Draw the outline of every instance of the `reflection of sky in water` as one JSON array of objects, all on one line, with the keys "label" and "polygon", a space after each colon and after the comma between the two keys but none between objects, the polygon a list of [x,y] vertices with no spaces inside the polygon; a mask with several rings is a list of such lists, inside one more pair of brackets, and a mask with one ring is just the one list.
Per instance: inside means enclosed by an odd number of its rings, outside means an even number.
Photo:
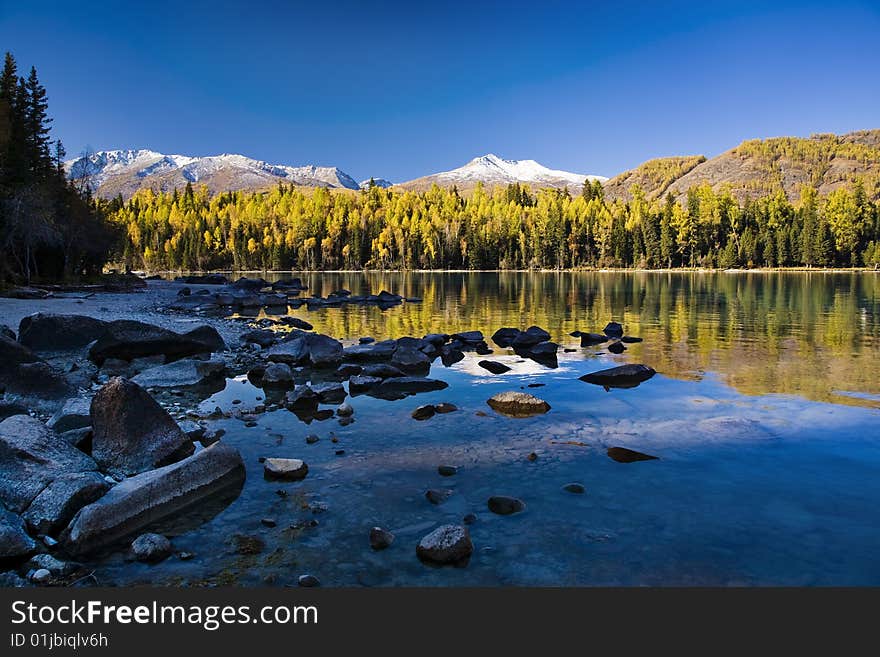
[{"label": "reflection of sky in water", "polygon": [[[561,275],[343,275],[305,276],[317,295],[343,286],[357,293],[382,289],[425,297],[425,302],[387,309],[356,307],[291,312],[349,344],[364,334],[383,338],[480,328],[488,336],[501,326],[543,325],[570,353],[559,352],[559,369],[548,369],[499,349],[486,357],[471,353],[448,369],[435,360],[430,376],[448,382],[448,389],[390,402],[363,395],[348,399],[355,410],[353,425],[341,426],[336,418],[306,424],[285,409],[262,414],[253,428],[234,418],[213,422],[244,455],[248,476],[242,495],[217,517],[174,540],[177,548],[197,553],[192,562],[169,560],[155,567],[126,563],[116,557],[96,567],[111,581],[291,585],[299,574],[311,571],[326,585],[879,585],[880,440],[876,374],[878,362],[877,278],[838,276]],[[479,519],[470,529],[477,549],[467,568],[430,568],[415,559],[415,543],[429,530],[473,512]],[[615,357],[599,347],[580,349],[569,331],[599,329],[612,317],[646,341]],[[580,375],[627,362],[654,365],[659,375],[631,390],[609,390],[576,380]],[[497,392],[522,389],[550,403],[548,414],[525,419],[500,417],[485,402]],[[201,405],[206,410],[252,409],[265,394],[240,377]],[[291,484],[263,481],[260,456],[304,458],[311,469],[305,481]],[[523,498],[526,512],[504,518],[487,512],[486,498],[500,493]],[[260,536],[267,544],[260,556],[236,555],[230,538],[237,533]],[[620,465],[604,454],[613,445],[657,455],[657,461]],[[420,422],[409,416],[418,405],[451,401],[461,410]],[[374,524],[395,531],[397,539],[390,549],[373,553],[366,537]],[[422,496],[430,486],[455,491],[445,504],[432,506]],[[491,375],[477,365],[481,359],[497,360],[514,368],[506,375]],[[584,496],[565,493],[561,486],[574,480],[587,487]],[[439,464],[460,466],[454,477],[438,476]],[[304,443],[309,432],[321,437],[314,446]],[[277,520],[277,528],[262,527],[265,516]]]}]

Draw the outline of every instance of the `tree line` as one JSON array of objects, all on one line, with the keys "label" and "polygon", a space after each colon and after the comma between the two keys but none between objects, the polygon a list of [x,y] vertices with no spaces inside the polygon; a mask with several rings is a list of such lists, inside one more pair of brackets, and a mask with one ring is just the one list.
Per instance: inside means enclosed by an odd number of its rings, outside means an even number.
[{"label": "tree line", "polygon": [[46,88],[39,81],[36,69],[32,67],[27,76],[19,76],[17,63],[11,53],[6,53],[0,84],[0,282],[19,282],[69,280],[100,273],[116,237],[99,204],[91,199],[89,192],[66,180],[63,164],[65,153],[61,140],[52,141]]},{"label": "tree line", "polygon": [[532,190],[521,183],[489,190],[479,185],[468,195],[435,186],[424,193],[374,187],[351,193],[320,188],[307,190],[284,184],[263,192],[227,192],[211,196],[206,189],[193,187],[160,193],[144,188],[127,201],[119,197],[108,204],[109,217],[125,234],[117,256],[129,268],[151,270],[266,269],[525,269],[737,267],[876,267],[880,261],[880,204],[870,199],[859,181],[821,197],[813,186],[804,185],[794,203],[781,192],[739,202],[726,187],[716,191],[707,184],[692,189],[678,201],[672,195],[650,201],[636,184],[630,189],[631,201],[606,199],[600,182],[586,182],[580,195],[553,189]]}]

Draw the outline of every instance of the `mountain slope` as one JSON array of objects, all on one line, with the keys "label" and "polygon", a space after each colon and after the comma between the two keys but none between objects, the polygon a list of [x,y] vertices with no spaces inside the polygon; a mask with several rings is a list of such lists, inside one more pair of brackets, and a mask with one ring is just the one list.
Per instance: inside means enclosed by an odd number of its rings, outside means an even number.
[{"label": "mountain slope", "polygon": [[211,193],[226,191],[261,189],[283,182],[304,186],[359,189],[358,183],[336,167],[296,166],[275,165],[234,154],[203,157],[192,157],[180,155],[167,155],[148,150],[115,150],[97,152],[87,158],[83,157],[64,163],[70,179],[88,179],[88,184],[98,196],[113,197],[119,194],[127,198],[143,186],[164,192],[183,187],[189,182],[200,185],[206,185]]},{"label": "mountain slope", "polygon": [[802,185],[811,184],[823,195],[861,179],[869,196],[880,199],[880,130],[863,130],[842,135],[820,134],[808,138],[784,137],[746,141],[734,148],[708,160],[696,158],[663,158],[647,162],[610,180],[605,186],[606,198],[628,198],[631,185],[638,182],[649,199],[670,193],[677,198],[683,197],[690,188],[707,183],[716,191],[728,185],[736,199],[755,198],[781,190],[792,200],[798,198]]},{"label": "mountain slope", "polygon": [[579,192],[585,179],[605,181],[605,177],[549,169],[533,160],[505,160],[492,154],[473,159],[465,165],[455,169],[426,176],[402,183],[399,186],[405,189],[420,191],[430,188],[434,184],[443,187],[457,186],[462,192],[471,189],[480,181],[488,187],[499,185],[505,185],[516,182],[525,183],[538,187],[569,188]]}]

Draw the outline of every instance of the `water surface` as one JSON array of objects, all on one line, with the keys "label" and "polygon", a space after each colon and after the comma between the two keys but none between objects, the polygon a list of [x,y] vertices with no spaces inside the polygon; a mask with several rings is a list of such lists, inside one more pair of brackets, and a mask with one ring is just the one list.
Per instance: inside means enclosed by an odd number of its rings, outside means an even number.
[{"label": "water surface", "polygon": [[[174,538],[176,548],[197,554],[191,561],[169,560],[155,567],[126,563],[118,556],[98,565],[100,574],[114,582],[159,581],[178,584],[292,584],[305,571],[317,575],[324,585],[880,585],[878,510],[880,506],[880,327],[880,279],[874,274],[412,273],[408,274],[306,274],[309,293],[324,295],[342,287],[360,295],[383,289],[424,300],[387,309],[360,306],[288,311],[313,323],[316,329],[350,343],[367,334],[378,339],[480,328],[489,337],[498,327],[540,325],[571,352],[559,352],[559,368],[548,369],[497,347],[491,358],[509,364],[512,372],[496,377],[478,367],[475,353],[448,369],[436,362],[430,375],[450,383],[448,389],[393,402],[354,396],[355,423],[341,427],[335,418],[306,425],[286,409],[263,414],[254,428],[232,418],[217,423],[244,456],[249,475],[239,498],[211,520]],[[470,529],[477,549],[466,568],[434,568],[420,563],[414,553],[419,538],[441,523],[458,522],[469,512],[479,516]],[[609,391],[577,380],[583,374],[630,361],[650,364],[659,374],[635,389]],[[497,415],[484,403],[493,393],[523,388],[551,403],[550,413],[518,420]],[[612,318],[645,341],[616,356],[599,347],[582,348],[569,332],[599,330]],[[263,481],[260,456],[303,457],[311,468],[305,481],[291,484]],[[265,394],[240,377],[203,403],[204,408],[253,408]],[[508,518],[494,515],[485,507],[488,496],[511,494],[526,501],[527,511]],[[416,405],[453,401],[461,410],[418,423],[409,416]],[[627,464],[612,462],[604,450],[619,445],[658,456],[659,460]],[[398,537],[389,550],[372,552],[367,538],[374,524],[392,530]],[[261,537],[266,548],[256,556],[236,553],[235,534]],[[454,490],[443,505],[428,504],[423,493],[430,487]],[[582,482],[587,492],[579,496],[561,490],[567,482]],[[454,477],[438,476],[439,464],[460,466]],[[305,445],[309,432],[321,436],[317,444]],[[267,516],[278,522],[274,529],[260,525]]]}]

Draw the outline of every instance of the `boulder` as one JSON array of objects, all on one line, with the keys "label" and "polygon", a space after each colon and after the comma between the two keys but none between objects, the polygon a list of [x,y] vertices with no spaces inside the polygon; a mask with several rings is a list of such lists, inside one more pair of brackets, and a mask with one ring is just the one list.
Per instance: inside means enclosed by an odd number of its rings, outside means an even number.
[{"label": "boulder", "polygon": [[324,404],[339,403],[343,401],[347,395],[345,388],[341,383],[335,382],[325,382],[311,385],[312,390],[318,397],[319,402]]},{"label": "boulder", "polygon": [[454,364],[464,359],[464,354],[461,350],[451,346],[452,345],[444,345],[441,350],[441,361],[445,367],[449,367]]},{"label": "boulder", "polygon": [[425,493],[425,497],[431,504],[438,505],[442,504],[454,494],[454,491],[450,489],[428,489]]},{"label": "boulder", "polygon": [[22,516],[27,525],[34,533],[53,536],[64,529],[80,508],[97,500],[109,489],[108,483],[99,472],[64,473],[54,479],[31,503]]},{"label": "boulder", "polygon": [[626,346],[620,341],[615,340],[609,344],[607,348],[610,353],[617,354],[621,354],[626,350]]},{"label": "boulder", "polygon": [[434,405],[434,409],[436,413],[440,414],[444,414],[454,412],[458,410],[457,406],[451,403],[446,402],[442,402]]},{"label": "boulder", "polygon": [[219,442],[179,462],[127,478],[115,486],[99,500],[82,508],[72,521],[61,537],[62,543],[71,554],[77,555],[90,553],[117,542],[152,524],[170,516],[179,517],[184,510],[200,505],[206,498],[240,489],[245,477],[244,465],[238,450]]},{"label": "boulder", "polygon": [[481,331],[477,330],[472,330],[456,333],[451,335],[451,339],[467,343],[478,343],[484,341],[484,337]]},{"label": "boulder", "polygon": [[273,362],[266,367],[261,378],[261,387],[270,388],[291,388],[294,384],[294,379],[292,370],[288,364],[281,362]]},{"label": "boulder", "polygon": [[386,379],[373,390],[372,394],[378,397],[388,399],[401,399],[407,396],[420,393],[440,390],[448,387],[448,383],[438,380],[420,377],[395,377]]},{"label": "boulder", "polygon": [[264,478],[269,479],[291,481],[296,481],[305,478],[308,473],[308,465],[303,461],[299,459],[285,458],[267,458],[264,462]]},{"label": "boulder", "polygon": [[511,370],[511,368],[499,362],[486,360],[478,361],[479,366],[494,374],[502,374]]},{"label": "boulder", "polygon": [[424,375],[429,372],[431,364],[431,359],[424,353],[417,348],[408,345],[406,346],[399,346],[395,352],[390,362],[391,366],[395,367],[408,374],[413,374]]},{"label": "boulder", "polygon": [[309,352],[309,360],[312,366],[319,367],[335,367],[341,362],[343,355],[343,347],[340,342],[326,335],[325,334],[306,334],[304,338]]},{"label": "boulder", "polygon": [[130,381],[145,388],[174,388],[202,385],[224,378],[226,370],[226,363],[220,359],[203,360],[197,359],[183,359],[149,368],[134,376]]},{"label": "boulder", "polygon": [[230,287],[237,290],[258,291],[270,285],[263,278],[251,279],[242,277],[230,284]]},{"label": "boulder", "polygon": [[245,332],[240,337],[241,344],[257,344],[262,348],[267,348],[276,343],[278,339],[278,335],[274,332],[270,330],[255,329]]},{"label": "boulder", "polygon": [[284,316],[279,318],[279,322],[285,325],[298,329],[309,331],[314,329],[312,324],[299,318],[292,316]]},{"label": "boulder", "polygon": [[0,335],[7,338],[12,341],[16,341],[16,334],[11,328],[4,324],[0,324]]},{"label": "boulder", "polygon": [[397,342],[394,340],[384,340],[384,341],[347,346],[343,351],[343,356],[346,360],[359,362],[370,361],[378,361],[389,360],[394,354],[397,349]]},{"label": "boulder", "polygon": [[117,320],[108,323],[103,334],[92,346],[89,351],[89,358],[100,366],[107,358],[116,358],[129,361],[133,359],[146,356],[163,355],[169,360],[173,360],[202,353],[209,353],[225,349],[225,344],[215,329],[207,326],[198,327],[187,333],[181,334],[156,326],[132,320]]},{"label": "boulder", "polygon": [[270,361],[284,363],[293,366],[302,364],[308,361],[309,357],[309,350],[303,334],[297,334],[290,339],[285,340],[273,346],[266,352],[266,356]]},{"label": "boulder", "polygon": [[604,334],[610,337],[615,338],[619,338],[623,336],[623,329],[622,325],[616,322],[610,321],[603,330]]},{"label": "boulder", "polygon": [[501,515],[511,515],[525,510],[525,503],[521,500],[517,498],[506,496],[493,496],[488,499],[487,506],[491,512]]},{"label": "boulder", "polygon": [[344,363],[338,367],[335,373],[338,377],[345,379],[361,374],[364,368],[359,365],[348,363]]},{"label": "boulder", "polygon": [[608,337],[602,334],[594,333],[579,333],[581,347],[588,347],[603,343],[608,341]]},{"label": "boulder", "polygon": [[534,415],[546,413],[552,407],[545,401],[526,393],[515,391],[509,391],[497,394],[488,400],[487,403],[492,409],[501,414],[512,417],[529,417]]},{"label": "boulder", "polygon": [[35,351],[59,351],[83,347],[100,338],[106,328],[107,322],[91,317],[80,315],[66,315],[47,313],[36,313],[22,319],[19,326],[19,342]]},{"label": "boulder", "polygon": [[298,410],[317,409],[319,401],[318,395],[307,385],[298,385],[292,390],[288,392],[285,398],[286,407],[291,410]]},{"label": "boulder", "polygon": [[23,345],[6,335],[0,333],[0,383],[3,383],[5,379],[14,377],[17,373],[18,366],[25,363],[33,363],[40,360],[29,348]]},{"label": "boulder", "polygon": [[654,369],[642,364],[628,364],[588,374],[578,377],[581,381],[609,388],[633,388],[657,374]]},{"label": "boulder", "polygon": [[[8,394],[20,397],[32,397],[41,400],[59,402],[76,394],[76,389],[64,374],[45,362],[39,361],[19,364],[14,378],[6,382],[5,389]],[[48,409],[57,410],[59,404],[40,404]]]},{"label": "boulder", "polygon": [[377,377],[382,379],[406,376],[405,373],[398,368],[388,364],[370,364],[363,367],[361,372],[364,376],[373,377]]},{"label": "boulder", "polygon": [[620,338],[620,341],[626,344],[631,344],[643,342],[643,338],[639,337],[629,336],[625,335]]},{"label": "boulder", "polygon": [[194,447],[174,420],[146,391],[134,382],[117,377],[101,388],[92,400],[91,415],[93,431],[92,452],[95,459],[102,468],[114,474],[131,475],[153,468],[164,466],[192,454]]},{"label": "boulder", "polygon": [[0,422],[0,502],[16,513],[24,512],[39,494],[56,479],[68,473],[80,473],[98,470],[95,461],[72,446],[38,420],[26,415],[17,415]]},{"label": "boulder", "polygon": [[442,525],[422,538],[417,546],[416,552],[418,557],[426,561],[438,564],[453,564],[461,562],[469,558],[473,551],[474,547],[467,528],[459,525]]},{"label": "boulder", "polygon": [[355,395],[365,393],[382,383],[383,379],[378,377],[363,375],[357,375],[351,377],[349,381],[349,390],[350,394]]},{"label": "boulder", "polygon": [[516,328],[500,328],[493,334],[491,339],[500,347],[505,348],[509,347],[517,336],[522,332]]},{"label": "boulder", "polygon": [[16,402],[0,401],[0,421],[5,420],[5,419],[14,415],[27,415],[28,411],[27,407],[21,404]]},{"label": "boulder", "polygon": [[139,536],[132,542],[131,547],[132,553],[136,560],[147,563],[158,563],[172,554],[172,546],[170,541],[164,535],[153,533],[146,533]]},{"label": "boulder", "polygon": [[26,533],[24,523],[20,517],[0,506],[0,562],[8,560],[24,558],[36,551],[37,546],[35,541]]},{"label": "boulder", "polygon": [[75,397],[66,401],[62,407],[47,421],[47,426],[58,433],[62,433],[72,430],[91,426],[90,409],[91,399],[86,397]]},{"label": "boulder", "polygon": [[532,326],[524,331],[519,333],[512,341],[510,346],[517,348],[521,348],[530,347],[539,343],[550,340],[550,334],[546,331],[536,326]]},{"label": "boulder", "polygon": [[424,335],[423,340],[431,344],[435,347],[439,349],[449,340],[450,336],[448,334],[431,333]]}]

